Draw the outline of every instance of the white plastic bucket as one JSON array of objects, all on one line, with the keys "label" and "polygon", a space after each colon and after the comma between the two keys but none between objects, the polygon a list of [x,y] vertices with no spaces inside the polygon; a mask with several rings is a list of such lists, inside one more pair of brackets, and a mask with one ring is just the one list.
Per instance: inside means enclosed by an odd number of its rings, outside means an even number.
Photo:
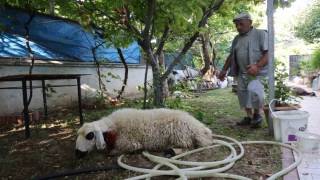
[{"label": "white plastic bucket", "polygon": [[[270,107],[270,104],[269,106],[273,120],[274,137],[276,141],[281,141],[284,143],[290,143],[295,142],[297,141],[296,136],[297,133],[306,131],[308,122],[309,113],[305,111],[297,110],[283,111],[279,111],[273,112]],[[271,104],[273,100],[269,103]]]},{"label": "white plastic bucket", "polygon": [[297,139],[297,143],[298,149],[304,152],[313,153],[317,153],[319,152],[320,136],[320,135],[309,133],[304,132],[300,132],[296,134]]}]

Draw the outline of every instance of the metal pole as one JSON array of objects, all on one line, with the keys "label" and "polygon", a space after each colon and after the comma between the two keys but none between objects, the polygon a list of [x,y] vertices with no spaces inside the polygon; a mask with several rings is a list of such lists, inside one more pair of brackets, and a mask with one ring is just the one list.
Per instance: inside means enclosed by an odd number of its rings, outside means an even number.
[{"label": "metal pole", "polygon": [[28,106],[27,94],[26,79],[23,79],[22,82],[23,99],[24,110],[23,108],[25,123],[26,138],[29,138],[30,137],[29,122]]},{"label": "metal pole", "polygon": [[81,92],[81,88],[80,77],[77,77],[77,81],[78,95],[79,110],[80,121],[80,125],[83,125],[83,121],[82,108]]},{"label": "metal pole", "polygon": [[[275,0],[267,0],[267,6],[268,26],[268,54],[269,82],[269,103],[273,98],[274,100],[274,35],[273,16],[273,11],[274,13],[273,5],[273,1]],[[268,122],[269,128],[269,134],[272,135],[274,130],[273,127],[273,120],[271,115],[271,111],[269,111],[269,124]],[[274,104],[271,105],[272,110],[274,110]]]},{"label": "metal pole", "polygon": [[47,122],[48,118],[47,103],[46,95],[45,84],[45,80],[42,80],[42,88],[43,96],[44,110],[45,119]]}]

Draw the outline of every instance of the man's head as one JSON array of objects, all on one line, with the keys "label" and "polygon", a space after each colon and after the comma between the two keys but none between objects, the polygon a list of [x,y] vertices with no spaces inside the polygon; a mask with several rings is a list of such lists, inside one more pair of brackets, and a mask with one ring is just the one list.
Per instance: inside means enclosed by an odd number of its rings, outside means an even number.
[{"label": "man's head", "polygon": [[242,35],[243,35],[250,31],[252,28],[252,22],[251,15],[248,13],[242,13],[240,14],[236,17],[233,19],[234,24],[235,23],[237,30],[241,36]]}]

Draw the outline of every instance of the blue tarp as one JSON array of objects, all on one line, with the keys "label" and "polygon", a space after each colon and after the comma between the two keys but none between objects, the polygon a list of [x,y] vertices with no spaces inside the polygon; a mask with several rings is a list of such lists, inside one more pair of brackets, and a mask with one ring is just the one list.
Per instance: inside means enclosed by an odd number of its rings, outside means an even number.
[{"label": "blue tarp", "polygon": [[[186,68],[183,66],[187,66],[190,67],[195,68],[195,65],[193,61],[192,56],[191,54],[186,54],[179,63],[175,66],[173,70],[183,70]],[[173,53],[166,53],[164,54],[165,64],[167,68],[174,60],[179,54],[180,53],[175,52]]]},{"label": "blue tarp", "polygon": [[[103,39],[97,38],[97,35],[88,33],[81,25],[73,21],[47,15],[37,14],[33,19],[29,25],[30,43],[31,49],[34,54],[35,58],[48,59],[65,59],[74,60],[93,61],[94,59],[92,49],[105,41]],[[27,48],[25,36],[26,36],[24,25],[29,19],[29,15],[25,12],[21,10],[5,8],[7,9],[0,9],[0,16],[6,15],[4,19],[0,19],[5,27],[5,31],[0,34],[0,57],[30,57],[29,52]],[[106,48],[106,43],[105,43],[94,51],[98,61],[106,60],[113,62],[121,62],[119,55],[114,47]],[[121,48],[127,63],[140,63],[140,57],[141,53],[138,44],[135,40],[128,48]]]}]

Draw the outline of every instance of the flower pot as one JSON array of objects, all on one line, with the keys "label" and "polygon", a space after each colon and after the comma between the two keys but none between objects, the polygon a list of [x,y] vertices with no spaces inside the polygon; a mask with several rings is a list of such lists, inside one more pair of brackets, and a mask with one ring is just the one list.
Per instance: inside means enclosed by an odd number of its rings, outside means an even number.
[{"label": "flower pot", "polygon": [[[281,111],[292,110],[296,110],[297,108],[300,109],[301,107],[300,105],[296,105],[295,107],[287,105],[283,105],[279,107],[275,107],[274,111]],[[268,105],[264,105],[263,108],[263,109],[265,116],[268,126],[269,126],[269,107]]]}]

